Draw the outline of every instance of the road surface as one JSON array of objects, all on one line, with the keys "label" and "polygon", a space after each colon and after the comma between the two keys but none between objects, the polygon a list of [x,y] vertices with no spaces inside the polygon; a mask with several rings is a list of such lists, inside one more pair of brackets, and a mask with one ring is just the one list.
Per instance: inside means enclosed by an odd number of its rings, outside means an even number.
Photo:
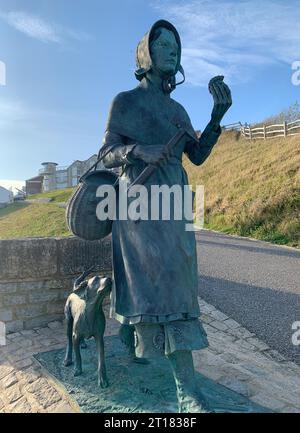
[{"label": "road surface", "polygon": [[293,323],[300,320],[300,251],[292,248],[283,247],[260,241],[234,236],[230,236],[206,230],[202,230],[196,233],[197,244],[199,279],[199,296],[234,319],[274,349],[278,351],[289,359],[300,364],[300,345],[296,346],[292,344],[292,336],[295,332],[292,328]]}]

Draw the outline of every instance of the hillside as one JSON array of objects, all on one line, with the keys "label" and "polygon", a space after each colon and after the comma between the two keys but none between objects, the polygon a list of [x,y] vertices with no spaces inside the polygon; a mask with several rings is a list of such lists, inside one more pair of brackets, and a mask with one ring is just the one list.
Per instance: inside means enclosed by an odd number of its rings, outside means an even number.
[{"label": "hillside", "polygon": [[[189,175],[190,184],[194,185],[205,185],[205,227],[231,234],[236,234],[288,245],[300,248],[300,135],[286,138],[276,138],[265,140],[245,140],[238,132],[231,131],[223,133],[209,158],[202,166],[196,167],[184,157],[184,165]],[[33,196],[29,198],[50,198],[51,202],[47,204],[28,203],[16,203],[4,209],[0,209],[0,239],[16,237],[39,236],[69,236],[65,221],[65,209],[59,207],[57,203],[66,201],[71,194],[72,188]]]},{"label": "hillside", "polygon": [[195,166],[185,158],[184,165],[189,175],[190,185],[205,185],[205,227],[224,232],[243,236],[247,236],[296,247],[300,247],[300,135],[284,138],[280,137],[266,140],[248,140],[241,137],[239,133],[234,131],[229,131],[223,133],[207,161],[200,167]]},{"label": "hillside", "polygon": [[65,208],[59,207],[58,203],[66,201],[72,192],[72,188],[50,192],[49,193],[33,195],[28,199],[48,198],[52,201],[46,204],[17,202],[7,207],[0,210],[0,239],[27,237],[67,236],[71,234],[67,228],[65,220]]},{"label": "hillside", "polygon": [[64,188],[66,189],[61,189],[48,192],[44,193],[31,195],[29,198],[31,200],[33,199],[48,198],[52,201],[50,202],[53,203],[66,202],[70,196],[74,188]]}]

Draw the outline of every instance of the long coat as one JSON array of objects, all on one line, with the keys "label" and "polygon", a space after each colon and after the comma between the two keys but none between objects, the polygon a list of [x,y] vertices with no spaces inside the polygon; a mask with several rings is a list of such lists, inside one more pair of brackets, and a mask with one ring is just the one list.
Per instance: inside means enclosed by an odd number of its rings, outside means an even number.
[{"label": "long coat", "polygon": [[[160,220],[117,220],[113,222],[112,237],[113,273],[113,283],[111,309],[111,314],[122,323],[154,322],[159,323],[173,320],[195,318],[200,314],[197,298],[198,280],[196,245],[194,231],[186,231],[186,224],[193,222],[185,216],[182,208],[183,220],[176,220],[174,213],[174,199],[170,200],[170,220],[161,219],[162,208],[160,204]],[[133,158],[131,153],[135,144],[144,145],[165,144],[178,132],[178,128],[183,128],[193,136],[194,140],[186,136],[179,141],[169,162],[156,169],[153,175],[144,184],[149,194],[148,208],[150,213],[151,206],[150,189],[152,185],[166,185],[170,187],[177,185],[182,189],[189,182],[182,164],[182,156],[184,151],[191,161],[198,165],[204,162],[219,137],[221,130],[205,132],[198,140],[185,109],[178,103],[162,92],[145,78],[134,90],[120,93],[114,100],[109,114],[104,142],[101,152],[106,152],[110,146],[118,144],[104,159],[104,163],[107,168],[125,164],[122,180],[131,183],[142,171],[146,165],[143,161]],[[128,199],[129,205],[133,199]]]}]

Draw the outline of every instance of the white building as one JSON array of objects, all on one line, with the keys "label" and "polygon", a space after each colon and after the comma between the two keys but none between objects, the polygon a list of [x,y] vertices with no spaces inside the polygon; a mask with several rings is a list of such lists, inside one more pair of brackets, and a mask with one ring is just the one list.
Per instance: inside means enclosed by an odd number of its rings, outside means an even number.
[{"label": "white building", "polygon": [[13,202],[13,195],[12,191],[8,190],[5,188],[1,186],[0,187],[0,208],[5,206]]},{"label": "white building", "polygon": [[[39,176],[43,176],[42,187],[43,192],[71,187],[75,187],[77,185],[80,178],[97,160],[97,155],[92,155],[88,160],[82,161],[77,160],[73,162],[70,166],[66,167],[62,167],[58,166],[56,162],[46,162],[42,163],[43,167],[39,172]],[[102,162],[98,164],[98,168],[104,168]]]}]

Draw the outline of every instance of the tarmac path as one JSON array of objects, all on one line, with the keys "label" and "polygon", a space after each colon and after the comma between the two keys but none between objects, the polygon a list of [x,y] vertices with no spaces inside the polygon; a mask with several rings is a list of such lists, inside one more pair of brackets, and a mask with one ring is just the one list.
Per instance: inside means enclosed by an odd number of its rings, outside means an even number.
[{"label": "tarmac path", "polygon": [[296,346],[292,344],[292,335],[296,332],[291,328],[294,322],[299,321],[300,329],[300,250],[276,245],[265,242],[204,230],[196,233],[197,244],[199,279],[199,296],[238,322],[259,338],[288,359],[300,364],[300,344]]}]

